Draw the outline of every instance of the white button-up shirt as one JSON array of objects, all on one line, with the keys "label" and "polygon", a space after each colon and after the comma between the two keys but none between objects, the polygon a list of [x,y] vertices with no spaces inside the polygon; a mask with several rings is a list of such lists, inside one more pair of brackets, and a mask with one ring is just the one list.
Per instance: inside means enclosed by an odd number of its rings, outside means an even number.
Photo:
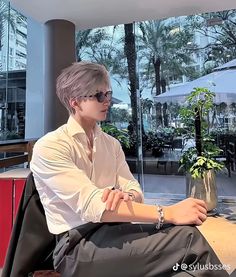
[{"label": "white button-up shirt", "polygon": [[102,131],[97,124],[95,128],[92,162],[88,156],[87,136],[81,126],[77,123],[73,117],[70,117],[67,123],[56,130],[47,134],[36,142],[34,149],[30,167],[33,173],[37,190],[45,210],[48,227],[51,233],[58,234],[76,227],[81,224],[81,220],[87,222],[99,222],[105,209],[105,204],[101,199],[104,188],[111,187],[118,184],[125,192],[132,189],[142,194],[140,186],[131,173],[125,159],[120,143],[114,138]]}]

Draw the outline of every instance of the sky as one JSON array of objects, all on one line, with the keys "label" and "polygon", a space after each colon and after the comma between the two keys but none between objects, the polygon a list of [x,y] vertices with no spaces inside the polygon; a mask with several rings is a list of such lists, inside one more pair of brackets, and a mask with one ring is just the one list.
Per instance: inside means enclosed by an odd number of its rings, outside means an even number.
[{"label": "sky", "polygon": [[[113,96],[118,99],[122,101],[123,103],[127,103],[130,104],[130,99],[128,87],[128,82],[125,80],[119,81],[121,82],[121,86],[111,77],[112,88],[113,92]],[[144,89],[142,92],[142,97],[143,99],[148,98],[152,99],[151,92],[150,94],[150,89]]]}]

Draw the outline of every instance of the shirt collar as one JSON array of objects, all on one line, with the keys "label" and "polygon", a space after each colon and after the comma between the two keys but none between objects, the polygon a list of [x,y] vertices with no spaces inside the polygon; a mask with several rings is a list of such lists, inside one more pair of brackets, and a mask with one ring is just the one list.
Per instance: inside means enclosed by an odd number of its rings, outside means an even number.
[{"label": "shirt collar", "polygon": [[[72,137],[78,134],[78,135],[82,134],[80,135],[86,135],[84,130],[79,123],[75,120],[73,116],[70,116],[67,122],[67,128],[69,133]],[[99,127],[97,123],[95,126],[94,132],[94,136],[97,137],[101,132],[101,130],[100,125]]]}]

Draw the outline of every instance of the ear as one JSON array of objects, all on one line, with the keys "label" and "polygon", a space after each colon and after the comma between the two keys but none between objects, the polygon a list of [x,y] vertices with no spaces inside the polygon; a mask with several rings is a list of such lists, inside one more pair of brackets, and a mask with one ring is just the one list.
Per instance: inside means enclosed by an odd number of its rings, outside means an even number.
[{"label": "ear", "polygon": [[80,102],[78,100],[74,99],[70,99],[69,102],[70,106],[75,110],[78,108],[81,109],[80,104]]}]

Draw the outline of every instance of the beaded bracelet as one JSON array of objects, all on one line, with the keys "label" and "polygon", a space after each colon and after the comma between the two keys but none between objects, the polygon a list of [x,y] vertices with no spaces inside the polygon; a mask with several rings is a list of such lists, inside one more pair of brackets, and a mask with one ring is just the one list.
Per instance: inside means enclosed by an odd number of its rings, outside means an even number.
[{"label": "beaded bracelet", "polygon": [[161,229],[164,223],[164,213],[163,208],[159,205],[157,205],[157,210],[159,214],[159,219],[156,225],[156,229],[159,230]]}]

